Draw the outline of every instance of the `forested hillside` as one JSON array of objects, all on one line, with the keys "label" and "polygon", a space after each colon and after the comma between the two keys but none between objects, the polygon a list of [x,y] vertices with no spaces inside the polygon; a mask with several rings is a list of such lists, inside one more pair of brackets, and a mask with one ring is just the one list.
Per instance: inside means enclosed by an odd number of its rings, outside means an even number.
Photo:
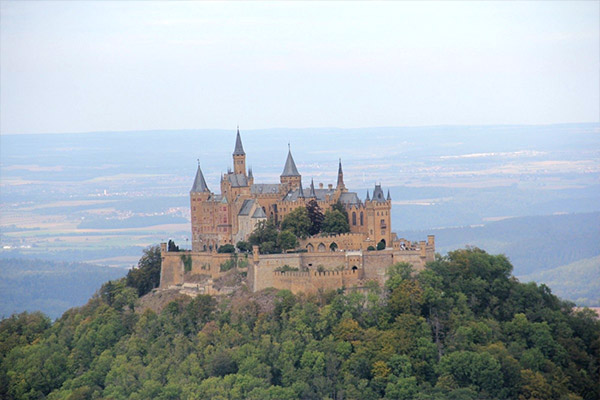
[{"label": "forested hillside", "polygon": [[0,322],[0,398],[7,399],[151,399],[573,399],[599,399],[600,322],[590,311],[577,312],[549,292],[548,287],[520,283],[511,276],[512,267],[504,256],[492,256],[477,248],[452,252],[415,276],[406,264],[392,266],[386,287],[373,286],[360,292],[331,292],[312,297],[296,296],[286,291],[268,291],[252,294],[243,289],[228,297],[201,296],[168,304],[159,314],[137,308],[138,296],[149,288],[145,279],[154,279],[154,273],[144,274],[143,267],[151,268],[152,260],[137,269],[133,278],[107,283],[84,307],[71,309],[53,324],[42,314],[20,314]]}]

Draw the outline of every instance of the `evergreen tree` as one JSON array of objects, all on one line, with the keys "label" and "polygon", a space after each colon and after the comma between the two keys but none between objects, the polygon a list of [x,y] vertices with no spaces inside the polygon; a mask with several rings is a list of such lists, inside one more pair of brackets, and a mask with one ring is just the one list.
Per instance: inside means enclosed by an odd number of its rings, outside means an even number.
[{"label": "evergreen tree", "polygon": [[311,225],[309,232],[310,235],[315,235],[321,232],[321,227],[324,219],[324,215],[321,209],[316,200],[312,199],[307,203],[306,208]]}]

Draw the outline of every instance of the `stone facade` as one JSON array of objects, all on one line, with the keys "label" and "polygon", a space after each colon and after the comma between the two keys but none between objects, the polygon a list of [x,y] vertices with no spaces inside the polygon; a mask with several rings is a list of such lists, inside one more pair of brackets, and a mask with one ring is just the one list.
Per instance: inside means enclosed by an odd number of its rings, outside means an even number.
[{"label": "stone facade", "polygon": [[[397,237],[391,230],[391,199],[389,193],[385,197],[381,185],[376,185],[371,197],[369,192],[364,200],[359,199],[356,193],[348,191],[344,185],[342,166],[340,160],[336,186],[319,184],[316,189],[313,181],[307,189],[303,185],[290,150],[278,184],[255,184],[252,170],[246,170],[246,159],[238,129],[233,157],[233,168],[221,177],[221,194],[210,192],[199,165],[190,194],[192,235],[192,251],[169,252],[165,243],[161,245],[162,264],[160,289],[179,288],[183,290],[202,277],[209,279],[209,285],[202,288],[205,293],[216,293],[212,287],[212,280],[221,277],[230,267],[247,271],[247,285],[253,292],[271,287],[299,292],[314,293],[325,290],[363,286],[369,281],[385,282],[388,266],[400,262],[408,262],[418,271],[427,263],[434,260],[435,240],[433,235],[428,236],[426,241],[413,242]],[[277,223],[297,207],[305,207],[310,200],[315,200],[324,212],[340,201],[348,214],[350,233],[337,235],[320,235],[300,240],[301,252],[278,254],[259,254],[258,247],[254,246],[252,254],[217,254],[218,247],[247,239],[259,222],[271,218]],[[371,251],[381,243],[384,250]]]}]

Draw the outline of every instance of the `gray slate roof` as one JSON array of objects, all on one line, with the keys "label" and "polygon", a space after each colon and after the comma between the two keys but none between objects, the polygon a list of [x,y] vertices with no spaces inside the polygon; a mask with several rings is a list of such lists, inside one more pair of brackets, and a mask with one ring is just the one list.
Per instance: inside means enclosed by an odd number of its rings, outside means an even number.
[{"label": "gray slate roof", "polygon": [[230,183],[231,183],[232,187],[244,187],[248,186],[248,182],[246,176],[242,174],[228,174],[227,176]]},{"label": "gray slate roof", "polygon": [[258,207],[255,211],[252,216],[252,218],[265,218],[267,217],[264,211],[261,207]]},{"label": "gray slate roof", "polygon": [[199,165],[197,171],[193,185],[191,189],[191,192],[211,192],[208,188],[202,172],[200,167]]},{"label": "gray slate roof", "polygon": [[233,154],[234,155],[245,155],[245,153],[242,144],[241,137],[239,132],[239,128],[238,128],[236,137],[236,141],[235,148]]},{"label": "gray slate roof", "polygon": [[251,199],[247,199],[246,201],[245,199],[240,210],[238,214],[240,216],[248,216],[255,202],[255,200]]},{"label": "gray slate roof", "polygon": [[[326,201],[326,195],[332,196],[336,190],[333,189],[314,189],[314,198],[319,201]],[[300,195],[301,189],[296,189],[288,192],[282,201],[289,201],[291,202],[296,201],[300,198],[302,198]],[[303,189],[303,192],[309,190],[307,189]]]},{"label": "gray slate roof", "polygon": [[340,202],[343,204],[359,204],[360,202],[357,193],[353,192],[345,192],[340,195]]},{"label": "gray slate roof", "polygon": [[292,150],[289,150],[284,169],[281,175],[282,176],[300,176],[292,156],[291,151]]},{"label": "gray slate roof", "polygon": [[375,185],[375,188],[373,192],[373,198],[372,196],[373,201],[380,202],[384,202],[386,201],[385,198],[381,185]]},{"label": "gray slate roof", "polygon": [[279,193],[281,184],[254,184],[252,185],[251,186],[251,193],[254,194],[275,194]]}]

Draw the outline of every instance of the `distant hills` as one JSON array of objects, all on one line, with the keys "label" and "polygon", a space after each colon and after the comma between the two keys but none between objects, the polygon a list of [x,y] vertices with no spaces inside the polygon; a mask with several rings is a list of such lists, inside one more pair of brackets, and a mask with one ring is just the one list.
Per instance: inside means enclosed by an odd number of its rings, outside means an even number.
[{"label": "distant hills", "polygon": [[551,288],[553,293],[562,298],[573,300],[578,305],[583,306],[596,307],[600,306],[600,256],[596,256],[578,261],[552,269],[518,277],[522,283],[532,281],[545,284]]},{"label": "distant hills", "polygon": [[82,263],[75,263],[55,262],[44,260],[2,259],[0,263],[0,318],[7,317],[14,313],[26,311],[41,311],[53,319],[58,317],[69,308],[83,305],[100,287],[102,283],[125,276],[127,269],[101,266]]},{"label": "distant hills", "polygon": [[576,261],[600,255],[600,212],[575,214],[510,218],[499,221],[487,223],[482,226],[472,226],[421,231],[404,231],[398,232],[399,237],[414,238],[422,237],[428,233],[436,234],[436,250],[443,254],[450,250],[467,246],[474,246],[483,248],[492,253],[502,253],[508,256],[515,269],[513,274],[520,276],[555,268]]}]

